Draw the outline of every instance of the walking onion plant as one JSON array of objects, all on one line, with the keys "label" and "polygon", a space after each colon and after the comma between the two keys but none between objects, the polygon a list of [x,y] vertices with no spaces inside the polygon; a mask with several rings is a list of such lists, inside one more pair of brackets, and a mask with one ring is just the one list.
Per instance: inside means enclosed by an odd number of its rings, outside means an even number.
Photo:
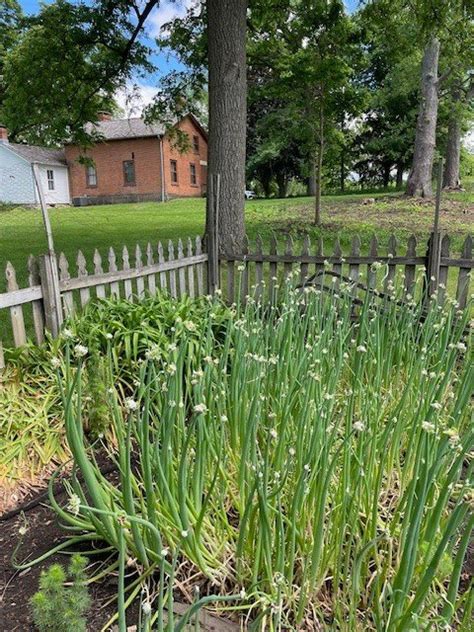
[{"label": "walking onion plant", "polygon": [[[68,444],[82,478],[72,476],[68,508],[52,500],[60,518],[79,534],[105,541],[119,554],[122,611],[152,575],[158,578],[158,589],[151,599],[150,623],[163,630],[162,610],[173,589],[166,577],[199,585],[205,603],[244,618],[251,630],[383,630],[440,629],[469,620],[469,594],[459,590],[463,562],[473,524],[472,465],[473,437],[470,404],[473,375],[466,338],[468,312],[459,313],[453,301],[440,309],[434,297],[428,310],[416,302],[401,308],[392,300],[367,296],[354,320],[353,288],[335,281],[329,293],[314,287],[297,289],[289,280],[276,290],[272,305],[262,306],[254,297],[235,307],[218,341],[213,331],[213,309],[220,309],[220,297],[210,299],[209,319],[199,328],[180,317],[176,324],[176,339],[164,350],[151,346],[139,367],[136,388],[124,402],[113,386],[114,352],[109,343],[108,407],[116,443],[108,446],[110,457],[118,464],[119,482],[112,482],[102,474],[83,433],[83,376],[87,355],[71,343],[66,353],[65,374],[61,373]],[[135,567],[139,578],[125,587],[124,567]]]}]

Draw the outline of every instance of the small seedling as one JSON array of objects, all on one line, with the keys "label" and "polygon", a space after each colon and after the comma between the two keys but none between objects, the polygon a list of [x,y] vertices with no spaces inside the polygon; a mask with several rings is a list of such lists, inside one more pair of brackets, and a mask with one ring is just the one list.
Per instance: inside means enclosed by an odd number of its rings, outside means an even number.
[{"label": "small seedling", "polygon": [[[31,599],[34,622],[40,632],[86,632],[86,620],[85,616],[90,604],[90,599],[85,581],[86,577],[85,570],[87,563],[87,559],[79,555],[73,555],[67,571],[59,564],[52,565],[47,570],[42,572],[39,583],[40,589]],[[68,578],[71,583],[69,587],[64,586]]]}]

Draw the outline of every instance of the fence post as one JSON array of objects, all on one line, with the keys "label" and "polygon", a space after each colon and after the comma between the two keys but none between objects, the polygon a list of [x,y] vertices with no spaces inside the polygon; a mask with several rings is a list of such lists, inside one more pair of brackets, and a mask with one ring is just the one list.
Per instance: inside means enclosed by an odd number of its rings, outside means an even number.
[{"label": "fence post", "polygon": [[44,255],[40,256],[39,262],[40,266],[40,278],[43,296],[45,323],[47,329],[55,338],[59,333],[60,327],[63,321],[60,291],[59,288],[58,267],[55,253],[49,253]]},{"label": "fence post", "polygon": [[208,293],[213,295],[219,286],[219,255],[218,232],[219,210],[220,184],[220,174],[209,176],[208,197],[207,238],[208,266]]},{"label": "fence post", "polygon": [[443,159],[440,159],[438,167],[437,187],[436,196],[433,229],[429,238],[427,254],[426,279],[427,300],[438,289],[441,251],[441,234],[439,228],[439,218],[441,201],[441,197],[443,173]]}]

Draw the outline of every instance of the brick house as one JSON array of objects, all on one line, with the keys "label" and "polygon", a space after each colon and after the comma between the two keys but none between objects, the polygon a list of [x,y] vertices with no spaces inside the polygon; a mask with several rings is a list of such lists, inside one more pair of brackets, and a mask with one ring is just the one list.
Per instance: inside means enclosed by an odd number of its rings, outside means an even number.
[{"label": "brick house", "polygon": [[[189,151],[181,153],[176,149],[163,126],[159,124],[147,125],[141,118],[114,119],[104,114],[96,127],[103,140],[86,150],[74,145],[66,145],[65,154],[69,169],[70,187],[73,204],[78,205],[100,204],[154,200],[162,201],[176,197],[198,197],[205,193],[207,174],[207,133],[194,116],[189,114],[177,123],[178,128],[188,134],[191,147]],[[92,162],[85,165],[78,160],[82,156],[87,156]]]}]

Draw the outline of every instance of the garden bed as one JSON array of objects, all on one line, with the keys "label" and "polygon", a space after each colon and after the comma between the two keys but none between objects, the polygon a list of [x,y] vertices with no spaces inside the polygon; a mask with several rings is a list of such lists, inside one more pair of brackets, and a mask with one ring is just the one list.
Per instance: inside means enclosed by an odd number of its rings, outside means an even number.
[{"label": "garden bed", "polygon": [[[140,600],[138,611],[159,619],[176,599],[226,615],[257,631],[347,629],[353,632],[386,629],[394,632],[412,625],[423,629],[442,624],[464,629],[473,611],[467,587],[472,559],[468,543],[472,526],[471,452],[474,440],[469,412],[472,371],[468,356],[467,315],[451,304],[426,310],[414,301],[399,307],[389,293],[378,305],[368,296],[358,305],[354,321],[353,286],[335,279],[332,292],[322,293],[315,287],[301,292],[286,284],[272,306],[263,309],[254,298],[229,310],[218,299],[204,299],[192,317],[189,303],[170,309],[156,341],[152,324],[139,317],[136,306],[119,305],[123,313],[134,312],[133,346],[123,340],[123,332],[104,302],[103,322],[92,317],[93,328],[81,322],[67,334],[51,362],[62,394],[67,444],[80,474],[55,495],[55,510],[89,549],[92,541],[108,550],[110,565],[106,574],[114,580],[122,629]],[[104,473],[93,452],[101,444],[118,468],[112,479]],[[125,577],[133,572],[136,579],[126,583]],[[39,542],[33,532],[31,546]]]}]

